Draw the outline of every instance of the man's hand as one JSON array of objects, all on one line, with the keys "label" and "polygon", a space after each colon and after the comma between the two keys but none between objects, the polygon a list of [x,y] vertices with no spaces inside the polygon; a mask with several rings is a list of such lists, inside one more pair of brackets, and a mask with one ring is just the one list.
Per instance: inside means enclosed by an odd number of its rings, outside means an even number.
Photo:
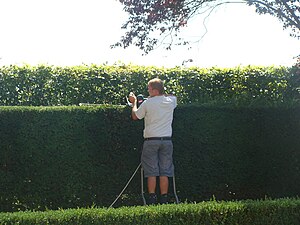
[{"label": "man's hand", "polygon": [[132,92],[130,92],[129,97],[129,101],[134,104],[135,103],[137,99],[134,93]]},{"label": "man's hand", "polygon": [[131,101],[132,105],[132,112],[131,116],[132,114],[132,119],[134,120],[138,120],[138,118],[135,113],[135,112],[137,109],[137,99],[134,93],[132,92],[131,91],[128,98],[130,103]]}]

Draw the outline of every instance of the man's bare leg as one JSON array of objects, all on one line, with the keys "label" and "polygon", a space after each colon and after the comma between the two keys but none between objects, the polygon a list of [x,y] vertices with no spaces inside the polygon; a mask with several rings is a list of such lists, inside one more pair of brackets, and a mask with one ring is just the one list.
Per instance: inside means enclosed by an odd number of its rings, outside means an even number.
[{"label": "man's bare leg", "polygon": [[167,194],[168,192],[169,180],[167,176],[160,176],[160,191],[161,195]]},{"label": "man's bare leg", "polygon": [[155,193],[156,185],[156,178],[155,176],[151,176],[147,178],[148,186],[148,193]]}]

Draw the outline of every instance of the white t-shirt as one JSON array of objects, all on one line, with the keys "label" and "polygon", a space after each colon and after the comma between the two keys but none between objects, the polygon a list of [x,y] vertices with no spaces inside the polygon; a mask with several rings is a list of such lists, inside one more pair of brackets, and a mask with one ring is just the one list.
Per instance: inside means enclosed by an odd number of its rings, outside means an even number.
[{"label": "white t-shirt", "polygon": [[172,137],[172,128],[173,112],[177,105],[177,98],[174,96],[167,96],[161,95],[163,96],[158,96],[150,97],[140,105],[140,106],[135,113],[139,120],[140,119],[144,118],[144,138],[155,137]]}]

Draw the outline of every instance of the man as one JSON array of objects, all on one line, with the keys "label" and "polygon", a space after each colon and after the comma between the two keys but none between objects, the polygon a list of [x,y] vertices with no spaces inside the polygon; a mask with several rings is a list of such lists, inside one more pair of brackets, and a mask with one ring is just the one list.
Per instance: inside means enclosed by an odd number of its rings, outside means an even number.
[{"label": "man", "polygon": [[132,120],[144,119],[144,141],[141,159],[145,177],[147,177],[148,191],[149,195],[148,204],[157,204],[156,187],[156,177],[159,176],[160,192],[160,203],[163,204],[168,203],[168,193],[169,181],[168,177],[173,177],[174,173],[173,158],[173,146],[171,138],[172,134],[172,128],[173,114],[174,110],[177,105],[177,98],[174,96],[164,94],[164,88],[163,81],[157,78],[148,81],[148,86],[149,98],[141,104],[139,108],[137,108],[137,101],[136,96],[131,92],[129,96],[129,101],[133,104],[132,113]]}]

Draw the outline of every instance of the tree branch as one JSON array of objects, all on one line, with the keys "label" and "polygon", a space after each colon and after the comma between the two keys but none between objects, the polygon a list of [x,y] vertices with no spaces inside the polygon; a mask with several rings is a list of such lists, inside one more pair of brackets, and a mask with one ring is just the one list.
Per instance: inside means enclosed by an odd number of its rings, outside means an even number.
[{"label": "tree branch", "polygon": [[[249,0],[248,2],[252,3],[256,3],[264,6],[268,9],[270,9],[275,13],[279,11],[277,10],[269,5],[268,5],[265,3],[258,0]],[[294,21],[290,19],[290,18],[286,16],[283,13],[279,14],[283,17],[293,25],[296,26],[300,31],[300,22],[299,25]],[[282,2],[284,2],[283,0]]]},{"label": "tree branch", "polygon": [[[124,10],[130,14],[128,21],[121,28],[129,30],[120,38],[122,39],[111,47],[117,46],[126,48],[131,45],[135,45],[145,52],[146,54],[154,49],[154,47],[158,47],[163,44],[168,44],[167,49],[170,49],[171,45],[178,41],[178,45],[184,45],[189,44],[189,41],[184,41],[180,38],[177,40],[172,36],[177,37],[183,26],[184,28],[193,16],[200,15],[204,15],[203,25],[205,29],[205,33],[196,41],[191,41],[191,43],[200,42],[208,31],[206,25],[207,19],[215,9],[222,5],[233,3],[245,4],[256,7],[256,12],[260,14],[268,14],[277,17],[283,24],[283,29],[292,28],[291,35],[297,37],[297,35],[300,30],[300,23],[299,12],[300,8],[297,0],[119,0],[124,6]],[[161,42],[160,40],[151,34],[156,35],[160,31],[159,35],[162,40]],[[166,41],[171,43],[163,43],[167,37]]]},{"label": "tree branch", "polygon": [[300,20],[295,14],[286,2],[287,1],[282,0],[284,1],[281,1],[287,9],[288,10],[290,14],[296,22],[295,21],[295,25],[300,31]]}]

